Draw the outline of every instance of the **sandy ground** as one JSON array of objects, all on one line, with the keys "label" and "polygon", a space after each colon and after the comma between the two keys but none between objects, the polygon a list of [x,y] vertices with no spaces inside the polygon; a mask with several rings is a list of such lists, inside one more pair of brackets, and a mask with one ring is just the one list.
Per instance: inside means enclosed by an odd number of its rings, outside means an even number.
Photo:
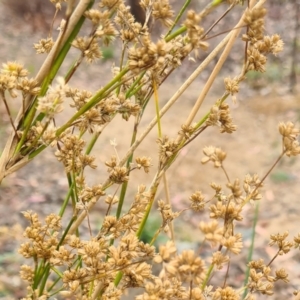
[{"label": "sandy ground", "polygon": [[[278,83],[269,88],[264,88],[259,91],[251,91],[245,84],[238,96],[238,103],[234,106],[229,98],[234,123],[238,126],[238,131],[231,135],[219,133],[217,128],[210,128],[182,151],[178,160],[167,173],[173,209],[181,209],[187,206],[189,196],[196,190],[201,190],[208,199],[213,194],[208,183],[215,182],[225,187],[226,179],[221,171],[210,166],[201,164],[203,146],[212,145],[220,147],[227,152],[225,166],[231,180],[238,178],[242,181],[246,173],[256,173],[261,177],[267,172],[281,152],[281,140],[278,131],[278,122],[290,120],[299,124],[299,96],[288,94],[287,89]],[[0,226],[8,226],[11,230],[1,235],[0,246],[0,299],[17,299],[22,296],[23,285],[18,278],[18,266],[22,260],[16,252],[18,241],[12,241],[11,235],[21,236],[19,226],[26,226],[20,212],[28,209],[36,211],[42,216],[58,210],[67,189],[67,184],[62,167],[56,160],[50,148],[21,170],[6,179],[0,188]],[[276,249],[268,246],[269,235],[288,230],[291,238],[299,232],[300,158],[284,158],[266,181],[259,210],[259,219],[256,229],[254,259],[263,258],[268,261],[274,256]],[[38,34],[32,34],[30,28],[17,29],[8,25],[8,30],[1,30],[0,41],[0,63],[10,60],[21,61],[32,73],[36,72],[43,58],[36,59],[30,45],[38,40]],[[87,173],[89,183],[102,183],[107,176],[104,164],[109,158],[113,150],[110,141],[116,138],[118,155],[122,157],[129,145],[133,123],[116,118],[104,133],[92,154],[97,157],[98,170]],[[199,94],[208,74],[204,74],[197,79],[162,120],[162,131],[171,137],[177,134]],[[145,142],[141,144],[136,154],[151,156],[154,166],[148,175],[137,172],[133,173],[131,183],[125,204],[129,205],[138,185],[143,183],[149,186],[154,175],[157,158],[157,130],[154,129]],[[86,87],[92,91],[109,81],[111,62],[90,67],[83,65],[83,70],[71,80],[70,85],[80,88]],[[195,247],[202,239],[197,227],[199,221],[204,219],[205,215],[186,213],[174,225],[180,247]],[[289,273],[291,282],[287,285],[279,285],[277,296],[271,299],[292,298],[291,294],[294,289],[300,289],[300,281],[299,253],[294,251],[273,263],[278,268],[285,267]],[[235,260],[228,283],[236,285],[236,282],[242,282],[255,207],[249,205],[244,214],[244,220],[237,230],[243,233],[246,246],[241,256]],[[170,77],[159,92],[161,106],[169,99],[184,80],[184,75]],[[213,88],[200,110],[198,117],[200,119],[224,91],[220,79]],[[150,103],[138,132],[142,132],[155,114],[154,103]],[[0,122],[1,147],[9,131],[8,119],[4,118]],[[102,218],[103,205],[99,203],[91,214],[91,220],[100,223]],[[59,118],[58,122],[66,121],[72,112],[67,108]],[[183,73],[189,73],[197,66],[190,63]],[[164,190],[160,187],[157,198],[164,199]],[[0,23],[8,22],[9,16],[1,16]]]}]

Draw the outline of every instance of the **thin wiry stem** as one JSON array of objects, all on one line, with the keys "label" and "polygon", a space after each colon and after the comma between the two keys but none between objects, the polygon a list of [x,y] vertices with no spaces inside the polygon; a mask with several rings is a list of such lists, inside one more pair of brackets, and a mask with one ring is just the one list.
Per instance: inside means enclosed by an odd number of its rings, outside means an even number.
[{"label": "thin wiry stem", "polygon": [[207,36],[220,21],[226,16],[235,5],[233,4],[231,4],[229,8],[222,14],[220,18],[215,21],[210,27],[203,35],[204,38],[207,37]]},{"label": "thin wiry stem", "polygon": [[56,9],[53,17],[51,23],[49,32],[48,36],[51,37],[52,37],[53,28],[54,24],[54,22],[58,13],[59,9]]},{"label": "thin wiry stem", "polygon": [[267,267],[269,267],[279,255],[280,251],[280,248],[277,253],[275,255],[270,261],[267,265]]},{"label": "thin wiry stem", "polygon": [[184,4],[180,10],[173,23],[171,27],[167,33],[165,37],[167,38],[171,33],[180,19],[187,8],[191,2],[191,0],[186,0]]},{"label": "thin wiry stem", "polygon": [[230,267],[230,259],[227,265],[227,268],[225,277],[223,285],[223,288],[227,287],[226,286],[228,276]]},{"label": "thin wiry stem", "polygon": [[7,114],[9,118],[11,124],[16,135],[17,133],[17,131],[12,118],[10,110],[8,105],[3,91],[1,93],[0,91],[0,95],[5,106]]},{"label": "thin wiry stem", "polygon": [[[257,202],[256,205],[254,217],[252,229],[251,238],[251,243],[248,254],[247,262],[249,263],[252,259],[253,255],[255,238],[256,232],[256,227],[258,219],[259,209],[259,202]],[[246,274],[244,282],[244,287],[243,300],[246,296],[248,291],[247,288],[248,280],[249,282],[250,269],[251,268],[247,267]]]},{"label": "thin wiry stem", "polygon": [[[155,79],[154,77],[153,79],[153,87],[155,103],[157,120],[159,121],[157,122],[158,128],[158,137],[161,138],[162,136],[161,120],[159,114],[159,100],[157,86]],[[172,207],[170,197],[170,193],[168,185],[168,182],[165,171],[163,174],[163,180],[165,192],[166,202],[170,205],[170,209]],[[170,224],[170,232],[172,240],[175,244],[175,242],[174,225],[172,221]]]},{"label": "thin wiry stem", "polygon": [[230,179],[228,173],[227,174],[226,170],[223,165],[221,165],[221,169],[222,169],[227,179],[228,183],[230,183]]},{"label": "thin wiry stem", "polygon": [[283,151],[268,171],[256,186],[255,188],[250,194],[244,201],[242,204],[242,206],[246,205],[251,199],[251,197],[258,189],[269,175],[275,167],[283,157],[285,155],[285,151]]}]

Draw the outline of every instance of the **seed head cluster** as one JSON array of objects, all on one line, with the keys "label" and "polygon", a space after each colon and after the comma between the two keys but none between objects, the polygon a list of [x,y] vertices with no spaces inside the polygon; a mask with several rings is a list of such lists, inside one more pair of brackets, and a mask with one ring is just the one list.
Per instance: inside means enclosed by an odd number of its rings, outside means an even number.
[{"label": "seed head cluster", "polygon": [[[215,5],[199,13],[190,9],[183,16],[182,27],[178,30],[174,26],[174,12],[169,0],[140,0],[141,7],[145,12],[145,24],[140,23],[123,0],[100,0],[84,12],[90,31],[86,34],[78,35],[69,45],[77,50],[78,57],[67,76],[41,90],[36,81],[28,77],[28,71],[20,64],[11,61],[3,65],[0,71],[0,96],[6,103],[6,94],[16,98],[19,92],[22,97],[23,119],[30,108],[27,100],[33,99],[31,103],[38,116],[30,127],[18,126],[15,133],[18,140],[24,140],[20,152],[20,158],[50,145],[55,149],[55,156],[63,165],[69,181],[69,192],[59,215],[49,214],[43,223],[35,212],[29,211],[23,213],[29,224],[24,233],[26,240],[20,247],[19,251],[24,257],[33,261],[34,265],[25,264],[21,267],[20,276],[28,285],[26,300],[33,299],[49,299],[57,294],[64,299],[90,300],[95,299],[121,299],[130,288],[139,288],[136,300],[172,299],[185,300],[240,300],[241,290],[227,283],[227,277],[231,275],[231,258],[241,254],[244,247],[244,238],[237,225],[244,219],[244,207],[262,199],[261,191],[265,178],[248,174],[243,178],[231,179],[226,167],[229,156],[226,151],[216,146],[207,146],[203,148],[202,164],[212,164],[224,177],[226,184],[211,182],[209,192],[205,193],[198,188],[187,199],[187,206],[176,212],[170,200],[156,200],[159,183],[182,149],[212,126],[217,126],[222,134],[237,132],[226,97],[231,96],[235,101],[240,89],[239,85],[250,71],[265,72],[268,54],[276,55],[283,49],[283,43],[279,35],[264,36],[265,8],[247,8],[243,18],[245,33],[242,37],[245,47],[245,61],[240,75],[224,78],[225,89],[224,94],[210,109],[206,116],[197,123],[185,122],[175,138],[160,134],[158,140],[158,160],[155,177],[149,188],[139,184],[136,194],[125,192],[131,182],[132,172],[145,172],[148,176],[153,165],[150,157],[129,153],[126,159],[120,159],[117,153],[104,159],[102,163],[107,170],[107,180],[102,183],[91,184],[86,174],[87,168],[96,169],[96,156],[90,154],[93,144],[115,117],[120,117],[125,121],[134,120],[132,150],[139,143],[138,130],[145,109],[152,96],[173,71],[194,51],[196,59],[200,51],[208,51],[208,44],[205,40],[205,17]],[[274,269],[272,264],[275,259],[290,252],[294,248],[300,250],[300,234],[290,242],[286,233],[271,234],[269,246],[277,249],[276,254],[268,263],[261,259],[249,261],[249,278],[245,286],[247,293],[244,299],[251,300],[262,295],[273,295],[276,282],[289,283],[286,268]],[[105,57],[105,47],[111,45],[116,39],[120,40],[121,63],[112,67],[113,81],[95,92],[72,86],[71,78],[83,62],[93,64]],[[156,248],[153,244],[160,233],[170,234],[177,217],[199,216],[197,231],[204,244],[195,250],[181,250],[171,239]],[[279,132],[282,137],[282,156],[297,156],[300,152],[299,138],[300,131],[293,122],[279,123]],[[141,241],[150,209],[156,209],[161,216],[160,225],[149,241]],[[37,53],[53,53],[54,39],[50,36],[34,45]],[[56,117],[67,103],[75,112],[72,118],[61,127]],[[171,32],[156,38],[152,30],[157,20]],[[91,225],[89,214],[94,205],[99,205],[98,226]],[[72,214],[65,227],[64,211],[68,207],[69,200]],[[224,279],[223,284],[215,284],[214,274],[218,272]],[[64,0],[51,0],[57,10],[61,10]],[[66,22],[60,29],[63,37],[70,25]],[[91,144],[86,142],[87,133],[94,135]],[[235,5],[242,1],[235,0],[226,2]],[[85,236],[88,226],[90,236]],[[47,280],[54,279],[50,285]]]}]

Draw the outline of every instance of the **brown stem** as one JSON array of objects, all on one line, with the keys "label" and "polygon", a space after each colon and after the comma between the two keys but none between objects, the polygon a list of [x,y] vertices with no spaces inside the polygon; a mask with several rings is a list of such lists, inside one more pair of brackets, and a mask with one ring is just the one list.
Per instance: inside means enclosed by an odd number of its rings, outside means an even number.
[{"label": "brown stem", "polygon": [[276,254],[271,260],[268,264],[267,267],[269,267],[278,256],[280,251],[279,249],[278,252]]},{"label": "brown stem", "polygon": [[224,288],[226,287],[226,284],[229,272],[230,264],[230,259],[227,266],[227,268],[225,278],[223,285],[223,289]]},{"label": "brown stem", "polygon": [[12,118],[9,107],[8,105],[3,91],[2,90],[0,94],[3,101],[8,115],[10,120],[10,122],[14,130],[15,134],[17,134],[17,131]]},{"label": "brown stem", "polygon": [[231,5],[223,14],[220,18],[215,21],[207,31],[203,34],[203,38],[205,38],[218,23],[227,15],[234,6],[234,4],[231,4]]},{"label": "brown stem", "polygon": [[283,151],[279,157],[277,159],[269,170],[261,180],[252,193],[252,194],[256,192],[257,190],[262,184],[268,176],[278,163],[284,155],[286,151]]},{"label": "brown stem", "polygon": [[221,165],[221,168],[225,174],[226,177],[229,184],[231,182],[229,178],[228,174],[225,169],[223,165]]}]

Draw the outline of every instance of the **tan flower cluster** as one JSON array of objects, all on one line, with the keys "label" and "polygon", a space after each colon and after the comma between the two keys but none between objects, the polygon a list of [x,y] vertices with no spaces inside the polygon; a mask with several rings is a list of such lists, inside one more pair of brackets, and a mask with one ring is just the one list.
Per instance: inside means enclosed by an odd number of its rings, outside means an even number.
[{"label": "tan flower cluster", "polygon": [[288,156],[295,156],[300,154],[300,147],[298,139],[299,133],[300,135],[300,130],[299,128],[295,128],[295,125],[291,122],[283,123],[282,121],[279,125],[279,131],[282,136],[283,148],[283,152]]},{"label": "tan flower cluster", "polygon": [[171,44],[171,48],[168,55],[166,57],[169,63],[170,67],[175,68],[179,67],[181,64],[184,58],[186,58],[192,49],[191,45],[189,44],[188,40],[181,36],[178,36],[168,44]]},{"label": "tan flower cluster", "polygon": [[[128,120],[131,116],[135,116],[139,114],[141,108],[139,104],[134,103],[129,99],[122,93],[117,96],[113,96],[105,98],[86,112],[79,117],[78,121],[74,125],[79,127],[82,132],[87,130],[91,133],[96,132],[100,130],[102,125],[110,122],[117,113],[121,114],[123,119]],[[91,93],[85,90],[79,90],[75,88],[69,88],[66,93],[67,97],[71,98],[74,103],[75,104],[71,104],[71,107],[76,107],[77,110],[80,110],[90,99],[92,95]]]},{"label": "tan flower cluster", "polygon": [[211,243],[212,246],[216,246],[217,244],[221,242],[223,235],[224,230],[223,227],[219,227],[218,221],[214,220],[213,220],[209,222],[200,222],[199,227],[200,229],[203,233],[205,237],[205,241],[206,240]]},{"label": "tan flower cluster", "polygon": [[78,199],[82,204],[92,201],[96,201],[96,197],[100,197],[104,195],[105,195],[105,193],[103,189],[101,184],[90,187],[86,185],[79,191],[78,195]]},{"label": "tan flower cluster", "polygon": [[243,247],[242,239],[242,235],[240,233],[236,233],[238,234],[231,235],[227,237],[223,237],[221,244],[234,254],[239,254],[241,251]]},{"label": "tan flower cluster", "polygon": [[78,37],[72,42],[72,46],[78,49],[82,52],[83,57],[85,58],[88,63],[92,63],[101,58],[102,57],[102,53],[99,46],[97,39],[94,37]]},{"label": "tan flower cluster", "polygon": [[194,282],[195,284],[199,284],[203,281],[205,273],[206,270],[204,261],[198,256],[197,256],[193,250],[184,250],[181,254],[176,257],[171,263],[176,268],[178,272],[177,276],[180,278],[181,282],[189,283],[190,282]]},{"label": "tan flower cluster", "polygon": [[276,276],[271,276],[271,268],[267,265],[265,265],[263,260],[261,259],[257,261],[251,261],[248,265],[250,269],[249,280],[247,286],[249,290],[249,294],[256,293],[254,292],[264,295],[269,295],[269,296],[274,294],[274,282],[280,280],[285,281],[283,282],[288,282],[288,275],[284,269],[282,269],[275,271]]},{"label": "tan flower cluster", "polygon": [[[63,281],[71,293],[83,296],[80,290],[80,285],[95,281],[104,285],[105,289],[106,297],[114,293],[119,294],[124,288],[142,286],[145,280],[152,277],[150,265],[146,264],[143,260],[151,259],[154,254],[154,248],[149,246],[138,240],[136,236],[132,234],[128,234],[121,238],[118,246],[109,246],[108,242],[103,238],[97,239],[93,239],[89,241],[81,241],[75,236],[67,237],[68,247],[73,248],[81,258],[82,260],[81,268],[77,268],[66,270],[63,274]],[[123,270],[122,287],[118,292],[108,283],[113,281],[113,279],[119,270]],[[63,251],[56,251],[52,262],[59,261],[60,252],[65,252],[67,258],[73,255],[63,248]],[[65,260],[65,266],[68,262]]]},{"label": "tan flower cluster", "polygon": [[203,210],[205,206],[204,196],[202,195],[201,191],[197,191],[191,195],[189,199],[191,203],[190,205],[191,209],[195,211],[195,212]]},{"label": "tan flower cluster", "polygon": [[221,300],[225,299],[232,300],[239,300],[240,298],[239,293],[232,288],[230,287],[226,287],[224,288],[217,288],[217,290],[213,293],[212,300]]},{"label": "tan flower cluster", "polygon": [[98,38],[99,38],[106,35],[108,36],[112,36],[116,35],[116,31],[110,20],[110,14],[108,10],[103,12],[100,11],[96,9],[91,9],[87,11],[84,14],[86,18],[87,18],[91,21],[94,26],[97,26],[97,30],[96,34]]},{"label": "tan flower cluster", "polygon": [[239,203],[242,202],[242,198],[241,197],[243,193],[241,189],[240,183],[239,179],[236,179],[233,183],[229,182],[228,184],[227,182],[227,187],[231,190],[232,194],[228,196],[229,201],[230,200],[234,200],[235,203]]},{"label": "tan flower cluster", "polygon": [[137,116],[139,113],[141,109],[140,105],[137,104],[132,102],[130,99],[126,99],[124,94],[119,94],[118,97],[118,103],[117,112],[122,115],[122,118],[127,121],[130,117],[131,116]]},{"label": "tan flower cluster", "polygon": [[[76,235],[68,235],[65,239],[64,244],[60,245],[58,238],[58,231],[61,229],[60,218],[54,215],[49,215],[45,221],[46,225],[42,226],[38,219],[37,214],[30,212],[25,212],[24,215],[30,222],[31,226],[26,229],[25,236],[32,241],[22,244],[19,251],[24,257],[29,258],[34,257],[38,259],[42,258],[52,266],[58,266],[66,268],[62,273],[62,279],[66,290],[62,294],[70,296],[76,296],[76,299],[83,299],[91,290],[81,289],[81,286],[90,282],[103,285],[106,297],[115,293],[120,295],[124,293],[124,289],[131,287],[137,287],[144,286],[144,282],[153,278],[151,266],[144,261],[154,258],[155,248],[142,242],[136,237],[135,233],[128,232],[122,236],[117,246],[109,246],[109,241],[110,235],[106,237],[93,238],[89,241],[80,240]],[[21,269],[21,278],[32,284],[35,275],[35,271],[31,266],[23,265]],[[113,281],[118,271],[123,270],[122,283],[119,290],[114,288],[108,283]],[[77,263],[80,256],[80,268]],[[124,232],[127,228],[119,228]]]},{"label": "tan flower cluster", "polygon": [[[169,241],[167,244],[159,247],[159,254],[153,259],[157,263],[163,263],[163,269],[158,278],[155,278],[145,285],[145,293],[142,295],[137,297],[137,299],[151,299],[156,296],[156,299],[187,299],[187,295],[195,295],[195,299],[203,299],[203,292],[196,286],[203,282],[206,269],[204,261],[192,250],[185,250],[180,255],[176,254],[176,248],[173,242]],[[190,288],[185,287],[185,283],[188,283]]]},{"label": "tan flower cluster", "polygon": [[[58,238],[58,234],[61,228],[61,221],[59,216],[52,214],[46,217],[45,221],[45,225],[42,225],[39,219],[37,214],[30,211],[25,211],[27,212],[23,212],[24,217],[30,222],[30,226],[25,229],[24,236],[31,241],[21,244],[18,252],[26,258],[41,258],[46,260],[50,259],[59,242]],[[26,267],[24,267],[23,272],[24,279],[28,280],[33,278],[30,274],[30,270]]]},{"label": "tan flower cluster", "polygon": [[141,72],[141,71],[145,69],[149,69],[150,67],[155,65],[157,58],[157,48],[155,44],[151,42],[148,36],[143,36],[142,39],[142,46],[140,47],[133,48],[133,47],[129,49],[128,53],[129,65],[130,70],[135,74],[137,74]]},{"label": "tan flower cluster", "polygon": [[109,173],[109,177],[111,181],[117,184],[120,184],[129,180],[129,169],[125,168],[127,167],[122,167],[118,166],[117,160],[116,156],[112,156],[110,161],[106,161],[105,164],[108,168],[107,170]]},{"label": "tan flower cluster", "polygon": [[292,242],[286,241],[286,239],[288,236],[288,232],[283,233],[285,234],[275,234],[270,236],[271,241],[270,241],[269,245],[271,246],[275,245],[277,246],[279,250],[278,254],[281,255],[288,253],[294,245]]},{"label": "tan flower cluster", "polygon": [[264,36],[264,18],[266,14],[266,9],[262,7],[258,8],[248,9],[245,15],[244,21],[247,26],[247,33],[243,35],[242,39],[247,42],[249,42],[249,46],[247,50],[247,71],[252,70],[264,72],[267,59],[265,55],[271,53],[275,55],[283,50],[283,42],[277,34],[270,37],[268,36]]},{"label": "tan flower cluster", "polygon": [[225,152],[220,148],[215,147],[211,146],[208,146],[203,149],[203,152],[205,156],[206,157],[202,158],[201,163],[204,164],[210,161],[213,163],[216,168],[218,168],[222,166],[222,164],[226,157],[226,152]]},{"label": "tan flower cluster", "polygon": [[129,233],[133,234],[137,232],[139,225],[143,218],[145,210],[149,202],[150,195],[146,191],[146,187],[141,185],[138,189],[138,191],[130,208],[128,212],[123,215],[118,219],[114,216],[109,216],[111,215],[105,217],[100,231],[97,236],[99,237],[108,236],[112,236],[113,238],[117,238],[121,236],[121,235],[125,233]]},{"label": "tan flower cluster", "polygon": [[[56,139],[55,133],[55,129],[52,124],[48,125],[45,123],[40,122],[36,122],[36,124],[35,125],[30,127],[29,131],[27,132],[26,139],[23,145],[29,148],[36,148],[43,144],[55,146],[55,137]],[[22,131],[18,131],[18,136],[21,137],[23,133]]]},{"label": "tan flower cluster", "polygon": [[108,46],[115,38],[117,32],[111,20],[111,14],[110,10],[113,7],[117,8],[119,3],[116,1],[106,1],[104,4],[103,1],[100,3],[100,7],[107,7],[108,10],[101,11],[97,9],[91,9],[85,12],[85,17],[91,21],[93,26],[90,36],[78,37],[72,42],[72,46],[80,50],[83,58],[89,63],[92,63],[103,57],[102,56],[102,52],[100,48],[100,43],[103,42],[103,45]]},{"label": "tan flower cluster", "polygon": [[[187,33],[186,37],[188,42],[188,46],[190,47],[189,52],[193,49],[200,49],[206,51],[208,48],[208,43],[202,40],[204,32],[204,30],[201,26],[197,25],[200,23],[201,19],[201,15],[196,14],[196,12],[192,10],[189,10],[187,14],[187,18],[184,23],[187,29]],[[196,55],[197,57],[197,52]]]},{"label": "tan flower cluster", "polygon": [[93,163],[95,158],[89,155],[82,153],[84,149],[85,141],[78,136],[70,134],[66,134],[65,136],[61,137],[58,149],[55,154],[59,162],[60,161],[64,164],[66,172],[70,172],[72,171],[76,174],[84,170],[85,167],[88,166],[94,169],[97,166]]},{"label": "tan flower cluster", "polygon": [[120,27],[120,36],[122,41],[126,43],[133,42],[140,42],[140,34],[147,34],[147,27],[142,28],[142,26],[139,22],[135,22],[135,18],[134,17],[131,13],[130,11],[130,7],[123,5],[125,4],[120,4],[118,8],[117,13],[114,19],[115,23]]},{"label": "tan flower cluster", "polygon": [[248,27],[247,34],[243,35],[243,40],[248,41],[253,45],[259,40],[263,40],[264,26],[264,18],[267,12],[265,8],[261,7],[259,8],[248,9],[245,15],[244,20],[245,23]]},{"label": "tan flower cluster", "polygon": [[89,98],[91,98],[93,94],[89,91],[85,90],[81,90],[76,88],[68,87],[66,91],[66,97],[71,98],[74,103],[70,104],[71,107],[75,107],[78,110],[85,104],[88,102]]},{"label": "tan flower cluster", "polygon": [[181,214],[178,212],[174,212],[171,210],[171,206],[163,201],[164,200],[158,200],[158,210],[160,211],[162,218],[162,226],[165,232],[168,232],[169,230],[169,224]]},{"label": "tan flower cluster", "polygon": [[232,97],[234,102],[236,102],[236,95],[239,91],[239,83],[241,80],[241,78],[236,77],[232,79],[228,77],[227,76],[224,80],[225,85],[225,89]]},{"label": "tan flower cluster", "polygon": [[107,98],[102,101],[97,105],[90,109],[79,118],[78,127],[79,125],[80,130],[87,130],[92,133],[99,130],[99,126],[110,122],[115,114],[116,114],[118,106],[118,99],[114,97],[110,98]]},{"label": "tan flower cluster", "polygon": [[243,188],[246,194],[246,199],[249,201],[254,201],[261,200],[262,197],[258,189],[262,187],[262,183],[257,174],[252,175],[248,174],[245,177],[244,181]]},{"label": "tan flower cluster", "polygon": [[151,164],[151,158],[143,156],[144,157],[138,157],[135,159],[137,164],[137,168],[139,169],[143,168],[146,174],[147,172],[148,174]]},{"label": "tan flower cluster", "polygon": [[175,139],[170,139],[169,137],[165,136],[163,137],[158,139],[157,142],[159,146],[159,161],[161,168],[166,163],[171,156],[175,154],[178,149],[179,144],[178,143]]},{"label": "tan flower cluster", "polygon": [[300,249],[300,233],[298,233],[298,235],[294,237],[294,247]]},{"label": "tan flower cluster", "polygon": [[234,125],[230,113],[229,105],[227,103],[223,103],[220,105],[213,105],[210,111],[210,113],[206,122],[207,127],[208,126],[219,126],[220,128],[220,132],[222,133],[226,132],[227,133],[231,133],[235,131],[236,131],[237,127],[238,126]]},{"label": "tan flower cluster", "polygon": [[172,18],[174,15],[172,8],[169,3],[169,0],[161,0],[157,1],[157,0],[153,2],[152,11],[152,15],[154,19],[159,20],[167,27],[171,27],[173,23]]},{"label": "tan flower cluster", "polygon": [[17,97],[17,90],[22,91],[23,101],[27,95],[36,95],[40,92],[40,88],[37,85],[36,81],[33,79],[29,79],[27,76],[29,73],[22,65],[16,62],[8,62],[3,64],[0,73],[0,91],[2,100],[6,101],[5,98],[5,92],[8,92],[12,98]]},{"label": "tan flower cluster", "polygon": [[[210,218],[219,219],[225,219],[223,220],[232,222],[234,220],[240,221],[243,219],[241,215],[242,207],[239,205],[234,204],[233,202],[229,202],[229,204],[225,203],[223,203],[219,201],[217,204],[213,204],[209,207],[210,213]],[[227,202],[227,197],[226,200]]]},{"label": "tan flower cluster", "polygon": [[41,97],[38,98],[37,110],[44,114],[49,119],[53,119],[55,115],[63,111],[63,103],[65,99],[66,95],[67,86],[66,86],[63,78],[59,77],[57,80],[57,84],[55,85],[50,86],[45,96]]},{"label": "tan flower cluster", "polygon": [[169,262],[175,257],[177,250],[173,241],[166,241],[168,242],[164,245],[161,245],[159,248],[159,252],[154,258],[154,262],[159,263],[163,263],[161,262],[167,263]]},{"label": "tan flower cluster", "polygon": [[221,270],[225,264],[227,264],[229,261],[229,257],[228,255],[224,255],[221,251],[216,251],[218,252],[214,252],[212,256],[212,264],[214,264],[218,270]]},{"label": "tan flower cluster", "polygon": [[136,296],[136,300],[143,300],[148,299],[146,300],[155,299],[176,299],[181,300],[187,299],[188,295],[186,288],[182,286],[180,281],[173,277],[174,278],[163,279],[159,278],[155,278],[151,281],[147,281],[145,285],[145,292],[141,295]]},{"label": "tan flower cluster", "polygon": [[52,37],[48,37],[50,38],[42,39],[37,43],[33,45],[35,49],[37,54],[49,53],[51,50],[54,44]]}]

